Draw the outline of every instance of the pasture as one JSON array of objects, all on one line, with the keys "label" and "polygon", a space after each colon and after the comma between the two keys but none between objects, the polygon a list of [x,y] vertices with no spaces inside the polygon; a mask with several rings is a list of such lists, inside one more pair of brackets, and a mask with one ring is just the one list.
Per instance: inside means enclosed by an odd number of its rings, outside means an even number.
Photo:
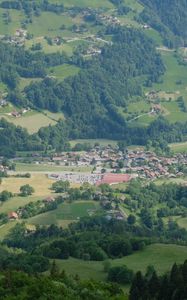
[{"label": "pasture", "polygon": [[[51,194],[51,192],[50,188],[52,184],[54,181],[50,179],[44,174],[31,174],[31,178],[17,178],[15,177],[3,178],[2,183],[0,186],[0,192],[4,190],[7,190],[15,194],[18,194],[19,192],[20,186],[27,184],[31,185],[35,190],[33,196],[38,197],[42,197]],[[14,198],[13,198],[8,201],[14,201]],[[7,201],[4,205],[9,202]],[[22,196],[21,199],[23,199]]]},{"label": "pasture", "polygon": [[16,171],[19,172],[27,172],[40,173],[47,172],[45,173],[54,172],[61,172],[65,171],[70,172],[90,172],[92,169],[92,167],[88,166],[65,166],[45,164],[37,164],[27,163],[29,164],[23,163],[17,163],[16,166]]},{"label": "pasture", "polygon": [[77,144],[79,143],[84,144],[84,143],[89,144],[92,146],[95,146],[93,145],[98,144],[102,146],[106,146],[110,145],[115,146],[117,145],[117,141],[113,140],[103,139],[79,139],[75,140],[71,140],[70,142],[70,145],[73,147]]},{"label": "pasture", "polygon": [[[151,265],[155,267],[156,271],[160,274],[162,274],[170,270],[173,263],[180,263],[184,262],[187,258],[187,248],[186,246],[159,244],[153,244],[146,247],[143,251],[139,251],[131,255],[118,259],[111,260],[111,266],[118,266],[125,265],[129,268],[136,272],[140,270],[145,273],[147,266]],[[65,270],[69,274],[73,275],[77,274],[84,279],[91,278],[99,280],[106,280],[106,273],[103,272],[103,263],[94,261],[85,261],[77,259],[72,258],[67,260],[56,260],[61,270]]]},{"label": "pasture", "polygon": [[79,72],[80,69],[77,67],[72,65],[65,64],[58,66],[54,67],[49,70],[50,71],[50,75],[51,75],[58,79],[63,80],[68,77],[75,75]]},{"label": "pasture", "polygon": [[27,129],[30,134],[38,132],[38,131],[41,127],[45,127],[51,125],[55,125],[57,121],[61,118],[63,119],[64,117],[65,116],[61,113],[54,114],[46,111],[43,113],[38,112],[34,111],[30,111],[32,112],[28,112],[22,116],[17,118],[8,115],[4,113],[0,115],[8,121],[12,123],[17,126],[20,126]]},{"label": "pasture", "polygon": [[171,150],[175,153],[186,153],[187,151],[187,142],[183,142],[179,143],[174,143],[169,145]]},{"label": "pasture", "polygon": [[52,211],[41,214],[31,218],[27,220],[28,225],[29,224],[38,225],[47,225],[54,224],[67,227],[66,226],[70,223],[79,220],[80,217],[88,216],[94,212],[98,210],[100,210],[100,208],[99,204],[93,201],[75,201],[77,202],[69,203],[63,203],[59,205],[57,209]]}]

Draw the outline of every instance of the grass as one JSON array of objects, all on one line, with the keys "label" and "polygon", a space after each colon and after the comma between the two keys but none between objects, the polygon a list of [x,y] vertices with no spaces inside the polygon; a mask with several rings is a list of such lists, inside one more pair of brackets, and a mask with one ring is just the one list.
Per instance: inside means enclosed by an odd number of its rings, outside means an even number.
[{"label": "grass", "polygon": [[177,102],[175,101],[170,101],[172,102],[168,102],[162,103],[162,106],[166,109],[168,113],[165,117],[172,123],[179,122],[186,122],[187,120],[187,114],[186,112],[182,112],[179,107]]},{"label": "grass", "polygon": [[[158,244],[153,244],[146,247],[145,250],[137,252],[131,255],[124,257],[120,259],[111,260],[111,266],[126,265],[135,272],[139,270],[145,272],[148,265],[153,265],[159,274],[162,274],[170,270],[173,263],[182,263],[187,257],[187,247],[183,246],[174,245]],[[78,274],[82,279],[91,278],[101,280],[106,280],[106,275],[103,271],[103,266],[102,262],[89,261],[89,262],[84,261],[77,259],[72,258],[68,260],[56,260],[60,268],[65,270],[68,273],[73,275]]]},{"label": "grass", "polygon": [[62,166],[46,164],[31,164],[21,163],[17,163],[16,166],[16,171],[19,172],[35,172],[33,173],[42,172],[61,172],[65,171],[70,172],[90,172],[92,169],[92,167],[88,166],[82,166],[77,167],[71,166]]},{"label": "grass", "polygon": [[181,184],[185,184],[185,186],[187,182],[187,178],[185,177],[180,178],[182,177],[178,178],[171,178],[167,179],[169,178],[165,178],[161,179],[163,178],[157,179],[153,182],[158,185],[161,185],[165,183],[166,184],[172,183]]},{"label": "grass", "polygon": [[13,116],[8,116],[5,114],[2,115],[7,121],[11,122],[15,125],[18,126],[18,125],[22,127],[27,129],[30,134],[38,132],[38,130],[42,127],[46,127],[50,125],[55,125],[59,118],[64,118],[64,116],[62,113],[54,114],[53,114],[49,112],[41,113],[33,111],[31,112],[29,112],[18,118],[12,117]]},{"label": "grass", "polygon": [[186,153],[187,151],[187,142],[183,142],[179,143],[174,143],[169,145],[171,149],[174,153]]},{"label": "grass", "polygon": [[[103,1],[97,0],[91,0],[93,1],[87,0],[79,0],[77,5],[77,0],[63,0],[63,3],[65,7],[76,6],[82,7],[99,8],[113,8],[113,6],[111,2],[107,0],[101,0]],[[60,0],[56,1],[53,2],[57,3],[62,3],[62,1]]]},{"label": "grass", "polygon": [[11,222],[4,224],[0,226],[0,241],[2,241],[11,229],[16,225],[17,221],[11,221]]},{"label": "grass", "polygon": [[29,24],[28,29],[29,33],[33,34],[35,38],[36,37],[43,37],[45,36],[54,37],[58,35],[62,36],[62,32],[63,33],[60,29],[61,26],[64,25],[68,27],[73,25],[74,24],[79,24],[81,20],[73,19],[66,15],[60,15],[50,12],[42,12],[40,16],[38,17],[33,17],[33,21],[32,24]]},{"label": "grass", "polygon": [[[13,193],[19,193],[20,186],[27,184],[31,185],[35,190],[35,192],[32,196],[39,197],[46,195],[51,194],[51,193],[50,189],[49,189],[54,181],[50,179],[44,174],[33,174],[32,173],[31,178],[14,178],[16,177],[3,178],[2,183],[0,186],[0,192],[4,190],[7,190]],[[11,202],[15,201],[13,197],[11,200],[7,201],[4,205],[10,201]],[[23,199],[22,196],[21,199]]]},{"label": "grass", "polygon": [[75,75],[79,72],[80,69],[77,67],[72,65],[64,64],[59,66],[54,67],[51,69],[50,70],[50,74],[58,79],[63,80],[68,77]]},{"label": "grass", "polygon": [[[163,83],[159,84],[154,84],[154,89],[158,90],[162,90],[168,92],[177,92],[175,91],[184,92],[185,92],[186,95],[187,79],[187,67],[183,65],[179,65],[174,53],[173,52],[161,51],[161,53],[164,63],[166,67],[166,71],[163,77]],[[178,81],[181,81],[181,84],[177,84]]]},{"label": "grass", "polygon": [[5,24],[3,14],[8,10],[0,8],[0,35],[14,35],[16,30],[17,29],[21,27],[21,20],[25,19],[24,18],[24,14],[21,11],[9,9],[8,11],[11,19],[11,22],[7,25]]},{"label": "grass", "polygon": [[97,143],[101,145],[102,146],[112,145],[113,146],[117,145],[117,141],[113,140],[101,139],[76,139],[78,140],[74,140],[70,141],[70,143],[72,147],[76,145],[78,143],[82,143],[80,144],[87,143],[91,145],[93,145]]},{"label": "grass", "polygon": [[23,91],[25,87],[31,84],[31,83],[38,82],[43,79],[39,78],[22,78],[24,77],[20,78],[19,87],[21,90],[22,91]]},{"label": "grass", "polygon": [[179,226],[186,229],[187,231],[187,217],[184,218],[180,217],[178,218],[176,219],[178,220],[176,220]]},{"label": "grass", "polygon": [[60,204],[56,210],[44,213],[31,218],[27,220],[28,225],[29,224],[38,225],[36,224],[42,225],[46,225],[55,224],[67,227],[67,223],[68,224],[77,220],[81,217],[88,216],[89,216],[89,212],[94,211],[100,209],[99,204],[93,201],[77,201],[73,203],[66,203]]},{"label": "grass", "polygon": [[[22,197],[16,196],[3,203],[0,207],[2,213],[7,213],[12,211],[16,211],[19,207],[22,207],[31,202],[35,202],[39,200],[41,200],[45,197],[37,196]],[[47,196],[50,194],[45,195]]]}]

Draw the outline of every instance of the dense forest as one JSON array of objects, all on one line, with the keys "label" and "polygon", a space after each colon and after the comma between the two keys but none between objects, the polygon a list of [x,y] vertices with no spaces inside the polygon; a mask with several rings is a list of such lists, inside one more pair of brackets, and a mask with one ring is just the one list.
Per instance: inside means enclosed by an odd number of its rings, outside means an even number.
[{"label": "dense forest", "polygon": [[167,274],[161,277],[157,275],[157,273],[153,270],[144,276],[140,271],[136,274],[131,287],[129,300],[134,300],[151,299],[158,300],[171,300],[169,299],[178,300],[182,300],[186,299],[187,291],[187,260],[181,265],[173,264],[171,271]]},{"label": "dense forest", "polygon": [[[45,54],[42,52],[33,52],[26,50],[22,47],[13,46],[7,43],[0,41],[0,80],[8,86],[11,91],[18,87],[19,79],[20,77],[29,78],[37,78],[35,77],[44,78],[47,74],[47,67],[60,65],[69,61],[65,53],[59,53]],[[27,103],[17,103],[15,98],[14,102],[18,105],[23,105]]]},{"label": "dense forest", "polygon": [[[166,44],[171,47],[176,46],[180,44],[182,45],[186,44],[187,40],[187,0],[176,1],[178,0],[141,0],[142,3],[147,6],[143,11],[140,16],[144,22],[148,23],[154,28],[160,32],[164,38]],[[172,34],[175,36],[173,38]]]},{"label": "dense forest", "polygon": [[92,280],[83,281],[78,278],[78,276],[71,277],[67,276],[65,272],[59,272],[54,264],[51,268],[50,275],[46,276],[38,274],[39,273],[31,275],[27,273],[14,271],[2,272],[0,274],[0,299],[18,300],[49,299],[61,300],[59,299],[68,300],[84,300],[88,299],[93,300],[115,300],[122,299],[123,295],[122,289],[118,286],[112,283],[105,283]]}]

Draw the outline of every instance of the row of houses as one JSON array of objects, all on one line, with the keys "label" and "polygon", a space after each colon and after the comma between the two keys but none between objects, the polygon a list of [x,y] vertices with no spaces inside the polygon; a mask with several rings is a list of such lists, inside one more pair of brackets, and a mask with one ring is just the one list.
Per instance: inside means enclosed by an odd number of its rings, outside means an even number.
[{"label": "row of houses", "polygon": [[[183,174],[180,170],[179,166],[182,165],[184,166],[187,165],[187,155],[183,154],[178,154],[171,157],[164,157],[156,155],[154,152],[141,150],[127,151],[124,153],[121,151],[108,147],[102,150],[98,147],[82,153],[76,152],[68,153],[64,153],[60,155],[56,155],[52,157],[52,162],[58,162],[59,165],[67,165],[76,167],[87,166],[92,166],[93,168],[92,173],[96,174],[101,173],[104,167],[106,173],[113,173],[117,171],[121,171],[123,173],[139,174],[141,177],[150,178],[166,177],[177,176],[182,176]],[[119,162],[121,162],[121,168]]]}]

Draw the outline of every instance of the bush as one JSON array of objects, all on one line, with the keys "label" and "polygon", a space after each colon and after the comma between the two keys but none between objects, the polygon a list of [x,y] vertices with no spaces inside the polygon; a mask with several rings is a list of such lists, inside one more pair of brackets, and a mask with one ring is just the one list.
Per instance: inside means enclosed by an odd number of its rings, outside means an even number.
[{"label": "bush", "polygon": [[125,266],[118,266],[110,268],[109,272],[108,273],[108,280],[114,282],[116,282],[120,284],[124,284],[131,283],[133,278],[133,271],[127,268],[127,266],[123,265]]}]

